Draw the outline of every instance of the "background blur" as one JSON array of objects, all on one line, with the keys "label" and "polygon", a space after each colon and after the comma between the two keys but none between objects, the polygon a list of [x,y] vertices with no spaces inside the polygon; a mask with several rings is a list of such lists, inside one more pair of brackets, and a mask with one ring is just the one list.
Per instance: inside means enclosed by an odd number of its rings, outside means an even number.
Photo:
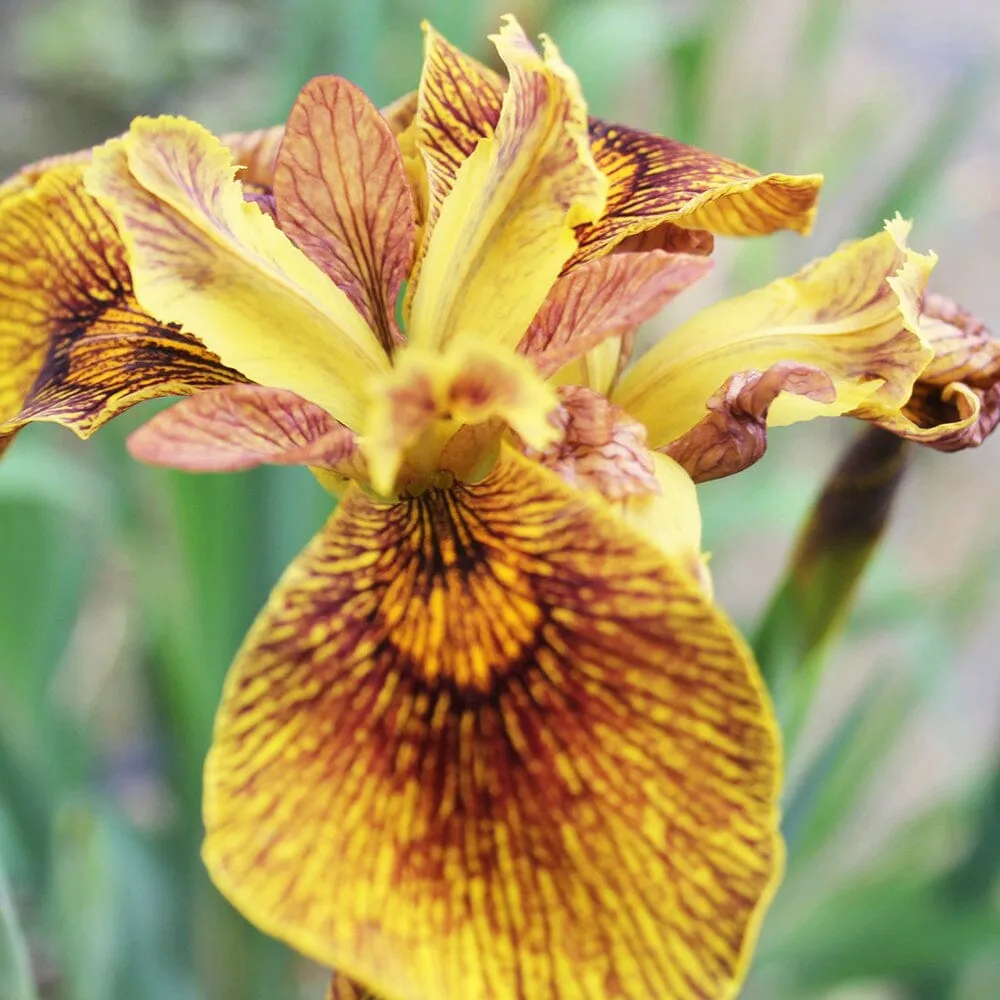
[{"label": "background blur", "polygon": [[[828,179],[815,234],[718,247],[716,271],[666,318],[671,322],[708,300],[782,274],[850,237],[870,234],[896,209],[917,218],[912,243],[941,253],[934,286],[1000,326],[1000,10],[977,0],[521,0],[510,3],[440,0],[0,0],[0,176],[28,160],[102,141],[139,113],[177,112],[220,130],[258,127],[282,120],[301,83],[318,72],[337,72],[358,82],[381,104],[416,86],[420,62],[419,18],[428,16],[454,43],[489,59],[485,36],[510,6],[531,32],[550,31],[581,78],[594,113],[667,133],[768,170],[825,172]],[[319,1000],[327,975],[254,932],[215,894],[199,866],[199,775],[224,670],[281,569],[327,516],[330,502],[306,471],[284,469],[199,479],[142,467],[127,460],[122,439],[150,411],[139,408],[83,446],[68,433],[39,426],[22,435],[5,460],[0,481],[0,1000]],[[829,659],[791,768],[786,805],[790,873],[767,923],[746,996],[758,1000],[991,1000],[1000,996],[1000,539],[1000,436],[978,451],[955,456],[920,452],[904,485],[889,538],[865,580],[847,635]],[[751,635],[780,576],[798,525],[855,427],[843,420],[775,432],[767,459],[740,477],[703,487],[707,540],[720,599]]]}]

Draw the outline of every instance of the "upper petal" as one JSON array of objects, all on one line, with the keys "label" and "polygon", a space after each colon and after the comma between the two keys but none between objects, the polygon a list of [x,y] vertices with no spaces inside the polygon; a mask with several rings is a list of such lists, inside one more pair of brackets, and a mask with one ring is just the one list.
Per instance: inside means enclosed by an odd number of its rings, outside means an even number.
[{"label": "upper petal", "polygon": [[136,302],[124,247],[107,211],[84,190],[81,164],[71,158],[41,171],[35,178],[8,189],[0,199],[0,438],[32,420],[54,421],[85,437],[133,403],[156,396],[180,394],[243,379],[243,375],[226,367],[196,338],[151,316]]},{"label": "upper petal", "polygon": [[286,575],[248,637],[227,680],[206,771],[204,858],[217,885],[256,924],[390,1000],[577,999],[599,996],[683,1000],[734,995],[781,856],[776,832],[777,756],[774,722],[749,652],[685,570],[611,515],[526,459],[508,453],[487,480],[388,505],[353,492]]},{"label": "upper petal", "polygon": [[209,347],[256,382],[293,391],[327,409],[334,417],[351,426],[359,423],[363,402],[362,387],[371,374],[387,369],[388,359],[368,326],[344,294],[256,206],[245,202],[228,149],[201,126],[181,118],[137,119],[126,136],[97,150],[87,175],[87,185],[112,212],[125,239],[139,301],[158,314],[196,329]]},{"label": "upper petal", "polygon": [[128,438],[128,448],[133,457],[152,464],[195,472],[239,471],[267,463],[288,465],[301,464],[335,469],[356,459],[355,435],[321,408],[288,391],[253,385],[235,385],[202,392],[154,416]]},{"label": "upper petal", "polygon": [[443,344],[459,336],[515,348],[576,245],[574,227],[601,214],[606,183],[594,165],[586,139],[586,110],[577,79],[546,39],[544,59],[535,50],[512,18],[493,39],[512,76],[494,137],[481,140],[474,153],[465,160],[430,233],[412,302],[409,337],[417,344]]},{"label": "upper petal", "polygon": [[592,119],[590,131],[594,160],[610,182],[606,211],[598,222],[582,227],[578,233],[580,245],[570,264],[603,254],[626,238],[664,224],[729,236],[755,236],[787,228],[807,233],[811,226],[822,181],[821,175],[794,176],[777,173],[762,175],[749,167],[671,139]]},{"label": "upper petal", "polygon": [[825,371],[837,392],[833,402],[813,394],[782,393],[771,405],[768,420],[771,425],[848,412],[864,403],[897,410],[910,397],[915,381],[933,354],[920,330],[919,304],[936,258],[915,253],[904,245],[909,226],[898,218],[877,236],[850,244],[829,257],[815,262],[792,277],[781,279],[761,289],[705,309],[659,342],[627,372],[613,394],[615,401],[648,426],[651,447],[660,448],[678,439],[706,415],[706,404],[734,374],[754,370],[762,372],[783,361]]},{"label": "upper petal", "polygon": [[275,171],[274,192],[281,229],[341,288],[374,331],[387,352],[402,339],[395,322],[396,299],[413,263],[414,207],[399,147],[388,125],[361,90],[341,77],[317,77],[303,88],[290,114]]},{"label": "upper petal", "polygon": [[628,357],[637,328],[654,315],[673,298],[708,272],[712,262],[702,257],[654,251],[614,255],[591,261],[559,279],[532,321],[517,349],[529,355],[542,373],[549,375],[610,337],[623,338],[626,342],[624,353]]}]

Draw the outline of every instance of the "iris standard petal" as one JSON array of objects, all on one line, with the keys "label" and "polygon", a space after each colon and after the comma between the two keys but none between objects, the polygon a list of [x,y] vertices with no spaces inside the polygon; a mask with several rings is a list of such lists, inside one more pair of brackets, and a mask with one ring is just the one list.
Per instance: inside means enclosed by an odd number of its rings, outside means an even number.
[{"label": "iris standard petal", "polygon": [[517,349],[530,356],[543,375],[549,376],[607,339],[615,336],[624,345],[621,349],[627,358],[638,327],[652,317],[672,299],[710,270],[712,261],[702,257],[653,251],[608,256],[589,262],[558,280],[532,321]]},{"label": "iris standard petal", "polygon": [[908,225],[898,218],[876,236],[847,245],[831,256],[812,263],[793,277],[781,279],[755,291],[705,309],[662,339],[627,372],[613,393],[613,400],[648,426],[651,448],[666,447],[681,437],[706,416],[706,404],[737,372],[764,372],[780,362],[819,369],[831,379],[837,395],[833,402],[815,394],[782,393],[770,406],[768,425],[775,426],[823,415],[841,415],[863,404],[890,410],[903,406],[933,353],[920,329],[919,306],[935,258],[906,248]]},{"label": "iris standard petal", "polygon": [[285,575],[239,653],[227,681],[206,771],[204,858],[217,885],[258,926],[391,1000],[518,996],[529,1000],[582,1000],[593,995],[669,1000],[732,996],[745,970],[747,950],[781,861],[775,818],[779,767],[774,720],[750,653],[686,571],[600,506],[520,456],[508,452],[486,480],[393,503],[376,503],[355,490]]},{"label": "iris standard petal", "polygon": [[236,385],[202,392],[156,415],[130,436],[127,445],[132,456],[147,463],[194,472],[218,472],[244,470],[263,464],[306,464],[333,470],[357,460],[356,436],[320,407],[287,390],[276,389],[255,385]]},{"label": "iris standard petal", "polygon": [[482,141],[465,161],[430,233],[412,301],[409,336],[413,343],[430,346],[464,338],[514,349],[576,246],[574,227],[598,216],[603,208],[606,183],[592,161],[586,137],[586,109],[577,79],[546,39],[544,57],[537,53],[515,21],[509,18],[494,41],[512,76],[494,137]]},{"label": "iris standard petal", "polygon": [[388,360],[376,337],[344,293],[277,229],[270,218],[244,199],[229,151],[203,127],[184,119],[165,117],[157,119],[137,119],[124,139],[113,140],[95,152],[87,177],[88,186],[114,215],[125,240],[137,293],[144,306],[197,330],[207,345],[257,383],[291,390],[316,403],[349,426],[359,423],[363,406],[362,386],[373,374],[388,369]]},{"label": "iris standard petal", "polygon": [[59,423],[86,437],[135,402],[163,395],[179,395],[244,379],[242,375],[226,366],[195,337],[150,315],[137,303],[122,241],[105,209],[84,190],[81,164],[71,159],[40,171],[33,179],[7,188],[0,199],[0,439],[5,439],[26,422],[41,420]]},{"label": "iris standard petal", "polygon": [[348,297],[376,334],[388,354],[402,339],[394,318],[399,291],[409,274],[414,254],[414,206],[399,147],[388,125],[363,92],[344,78],[319,76],[303,88],[290,114],[276,167],[274,189],[278,217],[282,230],[321,268]]}]

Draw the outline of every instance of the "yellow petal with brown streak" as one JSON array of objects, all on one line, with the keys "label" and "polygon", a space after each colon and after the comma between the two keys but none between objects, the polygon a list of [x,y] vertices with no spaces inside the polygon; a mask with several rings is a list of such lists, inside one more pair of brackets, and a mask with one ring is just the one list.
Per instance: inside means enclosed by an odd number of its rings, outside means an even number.
[{"label": "yellow petal with brown streak", "polygon": [[596,996],[668,1000],[733,997],[781,860],[775,817],[779,778],[775,723],[749,650],[686,572],[603,508],[522,457],[508,452],[486,480],[393,503],[373,502],[356,489],[287,572],[246,640],[227,679],[206,771],[205,862],[222,892],[260,928],[390,1000],[584,999]]},{"label": "yellow petal with brown streak", "polygon": [[349,427],[360,423],[363,404],[362,384],[373,374],[388,369],[388,359],[373,333],[346,296],[256,206],[246,202],[228,149],[201,126],[179,117],[135,120],[125,138],[111,141],[96,151],[87,175],[87,184],[114,216],[125,241],[138,297],[147,308],[196,330],[210,348],[257,383],[290,390],[318,404]]},{"label": "yellow petal with brown streak", "polygon": [[417,345],[440,345],[459,338],[514,349],[576,246],[574,227],[601,215],[606,182],[594,165],[586,139],[586,110],[577,79],[546,39],[544,58],[537,53],[515,21],[509,18],[494,41],[512,76],[494,137],[483,140],[465,161],[430,233],[412,301],[409,337]]},{"label": "yellow petal with brown streak", "polygon": [[0,438],[33,420],[53,421],[86,438],[111,418],[138,401],[164,395],[179,395],[240,380],[244,377],[226,366],[195,337],[148,314],[136,301],[124,246],[106,210],[84,190],[81,164],[69,159],[50,167],[0,199]]},{"label": "yellow petal with brown streak", "polygon": [[936,257],[912,252],[905,244],[909,225],[898,218],[876,236],[847,245],[829,257],[814,262],[792,277],[780,279],[758,290],[705,309],[662,339],[627,372],[613,393],[613,400],[648,426],[651,448],[665,447],[685,434],[705,416],[707,403],[733,375],[754,370],[761,373],[780,363],[817,368],[829,377],[837,394],[833,401],[812,394],[782,393],[770,405],[768,425],[777,426],[822,415],[841,415],[863,404],[893,411],[907,402],[916,380],[934,353],[920,329],[919,305]]}]

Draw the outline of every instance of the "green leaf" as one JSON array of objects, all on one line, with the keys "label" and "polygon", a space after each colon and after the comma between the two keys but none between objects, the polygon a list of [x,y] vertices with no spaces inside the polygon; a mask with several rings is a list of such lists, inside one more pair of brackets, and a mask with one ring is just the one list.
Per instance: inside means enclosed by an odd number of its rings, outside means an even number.
[{"label": "green leaf", "polygon": [[0,865],[0,1000],[38,1000],[34,982],[28,948],[19,920],[8,880],[2,865]]},{"label": "green leaf", "polygon": [[769,605],[752,644],[773,697],[789,752],[796,744],[831,642],[842,629],[862,575],[882,535],[894,497],[905,469],[905,442],[873,426],[860,434],[829,478],[802,531],[784,578]]}]

